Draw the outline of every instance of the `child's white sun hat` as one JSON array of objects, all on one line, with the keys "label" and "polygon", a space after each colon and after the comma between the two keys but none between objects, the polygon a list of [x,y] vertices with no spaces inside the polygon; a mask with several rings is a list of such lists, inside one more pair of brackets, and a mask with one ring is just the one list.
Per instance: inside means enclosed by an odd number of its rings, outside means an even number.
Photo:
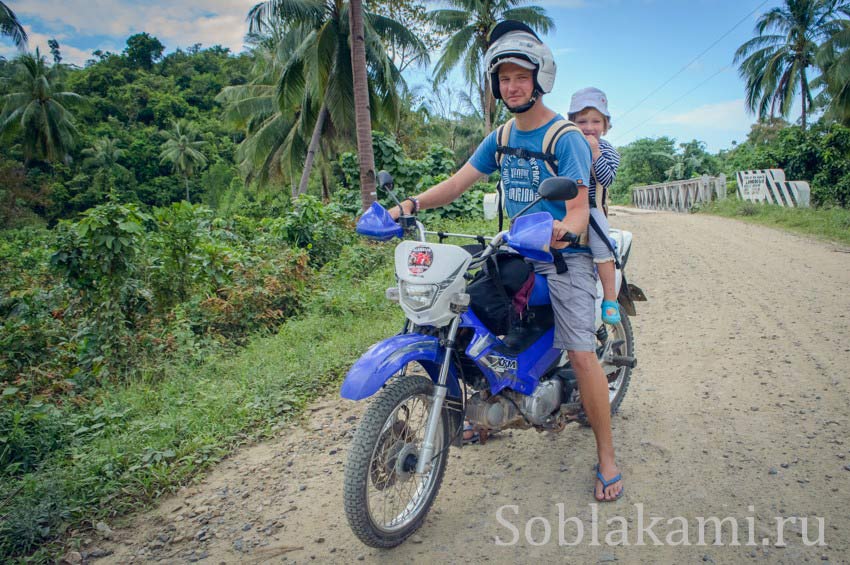
[{"label": "child's white sun hat", "polygon": [[573,94],[568,113],[570,115],[576,114],[587,108],[594,108],[608,118],[609,128],[611,123],[611,116],[608,107],[607,98],[604,92],[597,88],[593,87],[588,87],[580,90]]}]

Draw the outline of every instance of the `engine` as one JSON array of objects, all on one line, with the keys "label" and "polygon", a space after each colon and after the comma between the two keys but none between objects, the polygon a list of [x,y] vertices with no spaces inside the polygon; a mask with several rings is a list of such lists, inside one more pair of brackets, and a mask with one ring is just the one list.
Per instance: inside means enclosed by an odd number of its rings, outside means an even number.
[{"label": "engine", "polygon": [[527,428],[531,425],[548,427],[556,421],[564,393],[564,384],[561,378],[553,378],[540,383],[532,395],[524,395],[511,390],[505,390],[499,394],[484,398],[480,391],[471,396],[467,404],[466,418],[475,424],[486,428],[497,429],[509,427],[518,427]]}]

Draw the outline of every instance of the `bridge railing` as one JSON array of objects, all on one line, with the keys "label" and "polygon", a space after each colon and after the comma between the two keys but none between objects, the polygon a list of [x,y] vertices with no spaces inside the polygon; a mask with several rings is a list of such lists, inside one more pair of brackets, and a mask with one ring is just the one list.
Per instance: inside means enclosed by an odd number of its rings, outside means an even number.
[{"label": "bridge railing", "polygon": [[707,175],[697,178],[674,181],[663,183],[636,187],[632,189],[632,202],[637,208],[683,212],[687,212],[696,204],[709,202],[726,198],[726,176],[722,174],[716,177],[712,177]]}]

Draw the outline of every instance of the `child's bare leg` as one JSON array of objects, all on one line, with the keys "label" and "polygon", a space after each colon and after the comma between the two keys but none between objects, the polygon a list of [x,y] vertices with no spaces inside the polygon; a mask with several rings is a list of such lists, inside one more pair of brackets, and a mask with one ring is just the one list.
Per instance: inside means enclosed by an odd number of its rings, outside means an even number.
[{"label": "child's bare leg", "polygon": [[612,260],[597,264],[599,276],[603,289],[602,316],[603,322],[610,324],[616,324],[620,322],[620,314],[616,294],[616,283],[615,262]]},{"label": "child's bare leg", "polygon": [[616,301],[616,281],[615,264],[612,258],[612,260],[597,264],[598,273],[603,289],[603,300]]}]

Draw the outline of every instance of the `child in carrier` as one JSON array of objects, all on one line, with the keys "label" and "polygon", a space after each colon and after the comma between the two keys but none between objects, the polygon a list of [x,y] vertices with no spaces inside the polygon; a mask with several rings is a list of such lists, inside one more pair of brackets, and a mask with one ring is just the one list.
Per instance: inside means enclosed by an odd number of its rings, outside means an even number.
[{"label": "child in carrier", "polygon": [[[594,87],[589,87],[580,90],[573,94],[567,118],[579,127],[590,145],[592,154],[591,178],[588,185],[591,204],[590,214],[606,237],[610,228],[607,219],[607,190],[614,181],[621,157],[611,144],[602,138],[611,127],[611,119],[607,106],[607,98],[602,91]],[[593,228],[589,227],[588,238],[603,290],[602,319],[605,323],[614,324],[621,322],[616,293],[616,278],[614,256],[608,245]]]}]

